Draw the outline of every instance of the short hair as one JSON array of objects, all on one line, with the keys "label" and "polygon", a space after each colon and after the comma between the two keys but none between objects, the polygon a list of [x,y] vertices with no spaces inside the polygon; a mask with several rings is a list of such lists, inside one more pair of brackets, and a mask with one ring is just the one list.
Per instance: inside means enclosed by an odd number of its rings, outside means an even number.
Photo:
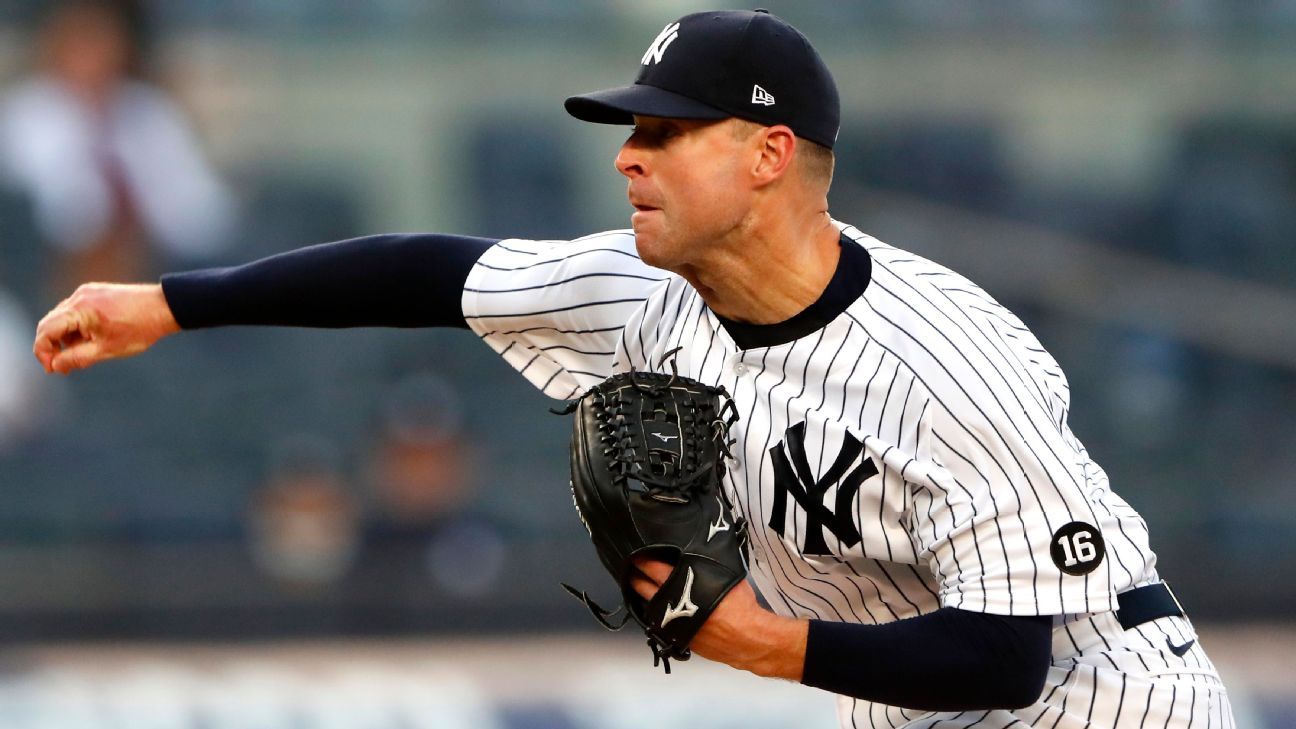
[{"label": "short hair", "polygon": [[818,143],[798,137],[799,145],[797,158],[802,174],[808,181],[821,184],[825,191],[830,187],[834,173],[835,157],[832,150]]},{"label": "short hair", "polygon": [[[802,177],[808,182],[820,184],[825,191],[830,187],[833,175],[835,160],[832,150],[820,144],[798,136],[798,147],[795,161]],[[733,133],[736,139],[745,139],[764,126],[758,123],[734,117]]]}]

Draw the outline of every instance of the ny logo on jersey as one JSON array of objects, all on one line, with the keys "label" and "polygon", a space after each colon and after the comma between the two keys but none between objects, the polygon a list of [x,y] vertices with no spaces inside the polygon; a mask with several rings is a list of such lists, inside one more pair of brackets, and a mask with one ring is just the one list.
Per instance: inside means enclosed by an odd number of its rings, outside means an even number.
[{"label": "ny logo on jersey", "polygon": [[665,27],[654,40],[641,58],[641,65],[648,65],[652,63],[660,63],[666,50],[671,43],[679,37],[680,22],[673,22]]},{"label": "ny logo on jersey", "polygon": [[[770,449],[775,478],[773,502],[769,526],[781,536],[785,533],[787,498],[789,493],[806,513],[806,529],[802,555],[826,555],[831,554],[823,535],[824,526],[846,547],[853,547],[862,540],[854,520],[852,505],[861,483],[880,472],[869,457],[858,463],[864,444],[845,431],[840,451],[827,471],[817,480],[812,472],[805,451],[805,435],[806,425],[803,421],[787,429],[784,441]],[[826,507],[823,502],[828,489],[838,483],[833,511]]]}]

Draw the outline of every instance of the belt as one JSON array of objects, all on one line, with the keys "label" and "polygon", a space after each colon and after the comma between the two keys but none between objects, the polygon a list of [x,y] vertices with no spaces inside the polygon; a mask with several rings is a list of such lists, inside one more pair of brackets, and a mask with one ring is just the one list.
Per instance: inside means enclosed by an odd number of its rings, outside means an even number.
[{"label": "belt", "polygon": [[1145,623],[1164,617],[1185,617],[1184,610],[1172,591],[1164,581],[1140,587],[1118,594],[1116,615],[1123,629],[1128,630]]}]

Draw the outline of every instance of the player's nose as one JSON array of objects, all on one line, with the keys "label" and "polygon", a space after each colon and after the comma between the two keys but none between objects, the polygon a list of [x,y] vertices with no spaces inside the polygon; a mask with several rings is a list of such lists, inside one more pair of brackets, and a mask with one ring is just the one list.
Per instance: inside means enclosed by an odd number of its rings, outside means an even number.
[{"label": "player's nose", "polygon": [[643,176],[647,171],[644,153],[634,145],[631,140],[627,140],[621,147],[614,161],[614,165],[618,172],[628,177]]}]

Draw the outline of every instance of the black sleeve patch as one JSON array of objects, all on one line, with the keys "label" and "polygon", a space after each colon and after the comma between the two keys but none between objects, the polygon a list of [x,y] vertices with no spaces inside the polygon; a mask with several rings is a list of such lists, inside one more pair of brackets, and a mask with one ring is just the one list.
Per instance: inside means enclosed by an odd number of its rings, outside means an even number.
[{"label": "black sleeve patch", "polygon": [[1100,565],[1105,555],[1105,543],[1098,528],[1085,522],[1075,521],[1062,526],[1053,534],[1050,549],[1051,558],[1057,567],[1067,574],[1079,576],[1092,572]]}]

